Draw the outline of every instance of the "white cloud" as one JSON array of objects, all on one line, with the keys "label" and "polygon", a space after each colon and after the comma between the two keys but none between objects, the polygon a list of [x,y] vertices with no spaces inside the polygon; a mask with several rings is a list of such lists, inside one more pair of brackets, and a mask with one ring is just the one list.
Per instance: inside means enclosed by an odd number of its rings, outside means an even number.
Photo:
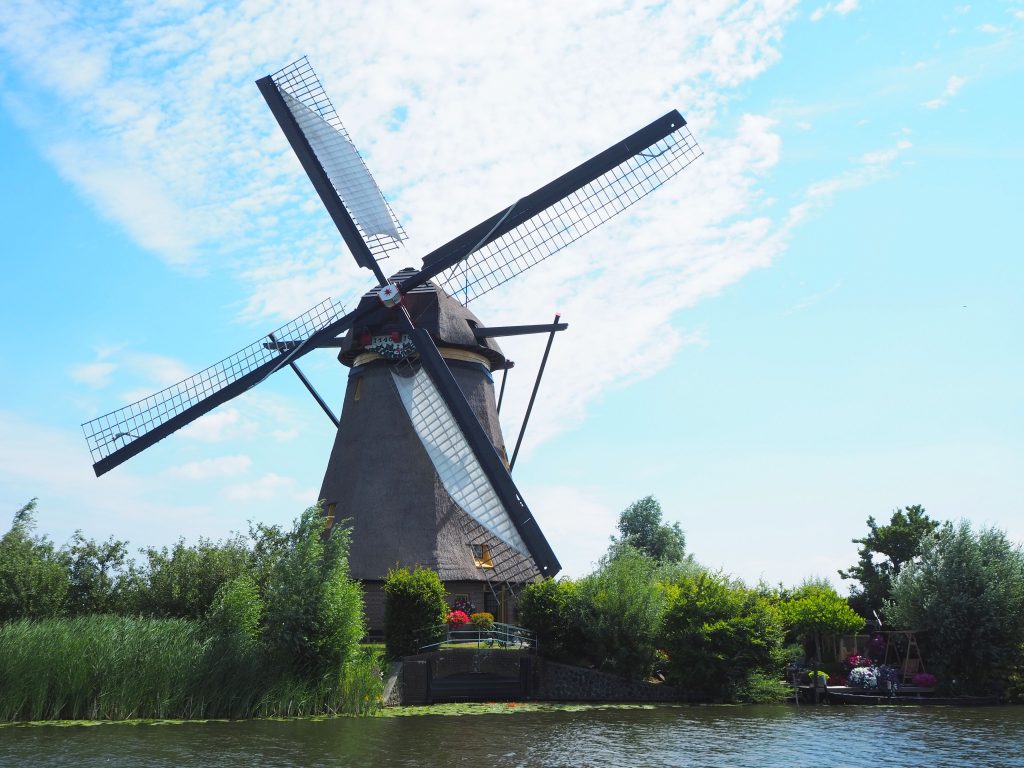
[{"label": "white cloud", "polygon": [[208,443],[224,442],[231,439],[235,439],[255,433],[255,424],[248,419],[244,419],[237,408],[230,406],[223,406],[218,409],[204,415],[184,428],[179,433],[182,437]]},{"label": "white cloud", "polygon": [[239,454],[195,461],[167,469],[167,474],[172,477],[193,480],[219,479],[220,478],[236,476],[247,472],[252,463],[251,457],[244,454]]},{"label": "white cloud", "polygon": [[71,370],[71,375],[72,379],[78,382],[94,388],[101,388],[105,387],[110,383],[112,374],[117,368],[116,364],[103,362],[95,362],[73,366]]},{"label": "white cloud", "polygon": [[978,31],[988,34],[997,34],[1001,32],[1002,28],[990,23],[986,23],[977,27]]},{"label": "white cloud", "polygon": [[228,486],[224,490],[224,495],[228,500],[236,502],[253,502],[283,499],[308,505],[313,503],[315,499],[309,497],[307,489],[299,490],[296,481],[292,478],[281,476],[275,473],[267,473],[255,481]]},{"label": "white cloud", "polygon": [[844,16],[858,9],[859,7],[859,0],[839,0],[839,2],[826,4],[817,8],[811,13],[809,18],[813,22],[821,21],[829,13],[834,13],[837,15]]},{"label": "white cloud", "polygon": [[953,75],[948,78],[943,94],[944,97],[932,99],[923,103],[922,106],[931,109],[937,109],[943,106],[947,103],[947,99],[956,96],[962,88],[969,80],[965,77]]}]

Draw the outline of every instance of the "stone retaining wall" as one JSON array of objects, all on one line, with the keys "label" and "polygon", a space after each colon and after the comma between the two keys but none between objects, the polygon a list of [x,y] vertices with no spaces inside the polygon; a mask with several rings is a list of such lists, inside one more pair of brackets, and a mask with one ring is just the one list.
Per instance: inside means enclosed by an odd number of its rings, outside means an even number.
[{"label": "stone retaining wall", "polygon": [[683,698],[679,692],[670,686],[629,679],[591,669],[562,664],[541,658],[536,658],[534,699],[548,701],[653,702],[670,702],[679,701]]}]

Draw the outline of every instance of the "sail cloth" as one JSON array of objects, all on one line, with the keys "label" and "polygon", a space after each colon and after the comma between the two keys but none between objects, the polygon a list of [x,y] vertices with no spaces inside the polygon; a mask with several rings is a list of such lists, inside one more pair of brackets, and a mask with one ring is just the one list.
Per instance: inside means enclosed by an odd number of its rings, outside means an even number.
[{"label": "sail cloth", "polygon": [[367,169],[354,145],[347,136],[289,93],[285,88],[278,86],[283,98],[339,196],[353,219],[366,236],[385,235],[400,241],[403,237],[378,187]]},{"label": "sail cloth", "polygon": [[420,367],[402,366],[401,373],[392,367],[391,374],[400,398],[411,420],[414,430],[422,443],[445,489],[460,508],[496,537],[528,558],[530,554],[506,509],[500,500],[440,393],[427,373]]}]

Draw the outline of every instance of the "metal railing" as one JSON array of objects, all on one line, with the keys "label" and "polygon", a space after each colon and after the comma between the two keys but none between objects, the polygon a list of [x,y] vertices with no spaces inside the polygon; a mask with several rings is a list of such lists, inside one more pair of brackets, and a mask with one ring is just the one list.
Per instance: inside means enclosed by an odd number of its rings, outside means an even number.
[{"label": "metal railing", "polygon": [[437,625],[424,630],[420,633],[421,643],[419,647],[421,651],[429,651],[449,647],[471,647],[492,649],[523,650],[536,653],[538,646],[536,633],[522,627],[496,622],[488,630],[468,624],[458,628],[452,628],[447,624]]}]

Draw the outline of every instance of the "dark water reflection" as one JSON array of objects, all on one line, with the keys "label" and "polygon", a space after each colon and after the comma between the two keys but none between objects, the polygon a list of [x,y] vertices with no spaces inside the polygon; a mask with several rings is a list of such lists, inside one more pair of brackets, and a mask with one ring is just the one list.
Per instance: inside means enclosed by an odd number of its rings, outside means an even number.
[{"label": "dark water reflection", "polygon": [[310,721],[51,727],[10,727],[0,729],[0,766],[449,766],[726,766],[764,768],[779,766],[963,766],[1024,767],[1024,708],[945,708],[829,707],[799,709],[780,707],[660,707],[649,709],[600,709],[445,717],[434,715]]}]

